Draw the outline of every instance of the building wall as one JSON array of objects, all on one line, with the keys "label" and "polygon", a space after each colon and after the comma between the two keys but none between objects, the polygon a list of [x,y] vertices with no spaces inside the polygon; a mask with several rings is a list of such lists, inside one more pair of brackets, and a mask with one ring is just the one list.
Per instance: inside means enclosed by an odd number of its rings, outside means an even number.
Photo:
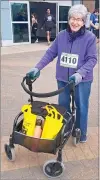
[{"label": "building wall", "polygon": [[1,34],[2,42],[2,46],[9,45],[13,44],[12,43],[12,37],[11,22],[10,15],[9,2],[7,1],[1,1]]},{"label": "building wall", "polygon": [[95,7],[95,0],[83,0],[83,4],[88,8],[91,13],[94,11]]}]

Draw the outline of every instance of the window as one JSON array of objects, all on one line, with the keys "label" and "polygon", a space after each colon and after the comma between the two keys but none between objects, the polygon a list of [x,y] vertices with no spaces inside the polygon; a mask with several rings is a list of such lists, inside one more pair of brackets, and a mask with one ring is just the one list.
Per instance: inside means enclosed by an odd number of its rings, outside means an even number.
[{"label": "window", "polygon": [[59,6],[59,21],[68,21],[68,12],[70,7],[68,6]]},{"label": "window", "polygon": [[11,6],[12,20],[13,21],[28,21],[28,17],[27,8],[27,4],[17,3],[12,3]]},{"label": "window", "polygon": [[10,2],[11,6],[11,12],[12,24],[13,40],[14,43],[22,43],[31,41],[29,39],[30,28],[29,26],[28,15],[28,4],[29,6],[28,2],[21,2],[21,0],[19,4],[19,2]]}]

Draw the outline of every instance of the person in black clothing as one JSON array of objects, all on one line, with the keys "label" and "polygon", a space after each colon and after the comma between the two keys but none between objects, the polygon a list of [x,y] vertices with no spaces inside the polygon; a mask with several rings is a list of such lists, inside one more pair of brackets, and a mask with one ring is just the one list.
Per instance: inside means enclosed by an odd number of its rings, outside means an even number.
[{"label": "person in black clothing", "polygon": [[49,8],[48,10],[47,8],[47,13],[44,18],[43,24],[42,23],[41,29],[43,29],[43,25],[46,25],[45,26],[46,34],[48,45],[50,45],[51,32],[55,24],[56,24],[55,19],[51,13]]},{"label": "person in black clothing", "polygon": [[37,18],[35,14],[32,14],[31,25],[32,23],[32,32],[34,36],[35,40],[35,42],[38,42],[37,33],[38,25]]}]

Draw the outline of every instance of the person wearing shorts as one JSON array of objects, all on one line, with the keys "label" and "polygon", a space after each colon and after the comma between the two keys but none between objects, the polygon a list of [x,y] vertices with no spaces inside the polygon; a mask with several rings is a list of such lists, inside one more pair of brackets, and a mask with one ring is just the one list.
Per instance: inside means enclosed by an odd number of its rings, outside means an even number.
[{"label": "person wearing shorts", "polygon": [[45,26],[46,36],[48,44],[49,46],[50,44],[51,32],[56,22],[55,23],[55,18],[53,16],[50,11],[50,9],[47,9],[47,13],[44,18],[43,25],[42,23],[41,29],[43,29],[44,24]]}]

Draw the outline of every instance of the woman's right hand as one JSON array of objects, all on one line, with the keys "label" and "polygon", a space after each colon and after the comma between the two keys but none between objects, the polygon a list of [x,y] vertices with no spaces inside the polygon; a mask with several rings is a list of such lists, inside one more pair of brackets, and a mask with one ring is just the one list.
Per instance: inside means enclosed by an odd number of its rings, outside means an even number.
[{"label": "woman's right hand", "polygon": [[39,77],[40,75],[40,70],[37,68],[32,68],[26,75],[28,78],[29,76],[29,79],[33,80]]}]

